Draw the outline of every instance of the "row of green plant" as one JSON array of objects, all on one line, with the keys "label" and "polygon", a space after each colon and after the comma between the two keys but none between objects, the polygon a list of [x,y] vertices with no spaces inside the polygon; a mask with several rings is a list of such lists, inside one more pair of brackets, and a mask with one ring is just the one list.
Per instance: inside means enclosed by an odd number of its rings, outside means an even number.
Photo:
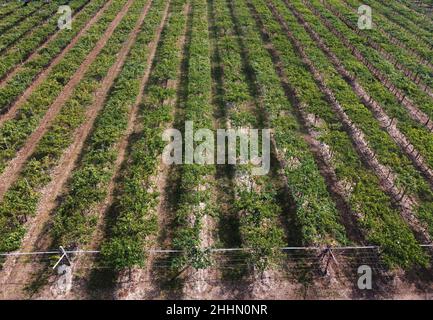
[{"label": "row of green plant", "polygon": [[405,17],[405,21],[410,21],[418,27],[430,32],[430,36],[433,32],[433,27],[432,23],[431,18],[429,18],[425,15],[418,12],[407,6],[404,3],[407,1],[400,2],[402,1],[396,1],[394,2],[390,2],[389,5],[390,8],[394,8],[394,12],[398,12],[397,13],[396,17],[401,17],[401,16]]},{"label": "row of green plant", "polygon": [[8,161],[14,157],[16,153],[24,144],[28,137],[38,126],[40,121],[51,105],[62,91],[64,87],[72,77],[94,46],[125,4],[125,0],[120,1],[115,1],[104,13],[100,20],[90,28],[86,34],[81,37],[77,43],[65,56],[60,63],[53,68],[49,76],[35,89],[27,100],[18,111],[15,118],[4,122],[0,130],[0,172],[4,170]]},{"label": "row of green plant", "polygon": [[[216,169],[215,165],[206,163],[196,163],[192,164],[183,164],[180,169],[180,180],[178,188],[179,198],[174,210],[174,216],[172,246],[184,252],[172,260],[172,269],[178,270],[188,266],[198,269],[207,267],[210,262],[206,253],[206,244],[202,242],[203,231],[206,229],[205,216],[216,216],[216,209],[213,194]],[[207,5],[206,0],[195,0],[191,2],[192,10],[190,37],[187,44],[188,64],[186,72],[187,82],[184,87],[185,92],[182,103],[184,113],[182,119],[178,123],[182,132],[185,121],[192,121],[194,128],[213,129],[212,85],[209,34],[207,16]],[[195,160],[200,152],[185,147],[185,157],[194,154]],[[200,144],[195,142],[194,148]]]},{"label": "row of green plant", "polygon": [[[358,29],[356,20],[358,16],[355,8],[344,2],[338,2],[332,1],[324,3],[325,7],[347,24],[348,26],[359,34],[369,42],[375,47],[380,47],[382,52],[382,56],[391,63],[399,70],[403,73],[407,74],[406,78],[414,82],[425,91],[426,81],[430,81],[431,67],[421,60],[430,61],[431,54],[428,51],[423,53],[418,51],[418,46],[407,46],[405,42],[391,35],[378,25],[370,30],[363,30],[362,32]],[[419,65],[419,69],[415,70],[416,66]]]},{"label": "row of green plant", "polygon": [[322,176],[307,142],[305,141],[301,126],[294,114],[294,108],[287,99],[280,84],[280,80],[275,71],[272,59],[263,45],[259,31],[244,1],[232,2],[240,26],[243,31],[241,36],[245,38],[244,42],[249,54],[248,59],[254,71],[261,101],[268,114],[270,128],[274,131],[274,136],[279,155],[287,165],[283,168],[288,184],[289,190],[296,206],[296,215],[294,223],[300,231],[300,244],[305,245],[343,244],[347,242],[344,228],[341,224],[338,212]]},{"label": "row of green plant", "polygon": [[[426,20],[422,19],[420,20],[418,16],[409,11],[402,10],[402,6],[396,1],[391,1],[385,4],[378,2],[369,0],[365,0],[363,3],[371,6],[377,15],[379,12],[379,18],[388,20],[390,24],[395,26],[396,30],[401,29],[410,34],[416,39],[421,40],[428,44],[428,47],[433,48],[433,41],[432,37],[433,29],[433,25],[431,20]],[[380,23],[383,20],[379,20]]]},{"label": "row of green plant", "polygon": [[[45,27],[51,16],[55,15],[58,9],[58,5],[56,2],[52,2],[46,5],[36,13],[30,16],[23,21],[12,28],[11,29],[0,34],[0,52],[2,52],[10,46],[14,45],[20,38],[27,36],[31,36],[31,31],[39,27]],[[70,1],[63,1],[64,3],[68,3]],[[53,21],[52,23],[57,23],[57,21]]]},{"label": "row of green plant", "polygon": [[[415,263],[424,263],[425,259],[412,233],[399,216],[399,212],[394,208],[391,200],[381,189],[379,180],[373,172],[364,166],[355,149],[344,127],[327,102],[324,95],[320,90],[308,68],[303,62],[292,44],[288,41],[284,31],[273,18],[271,12],[264,6],[255,1],[256,7],[268,32],[272,44],[277,51],[289,82],[298,100],[298,107],[307,115],[313,116],[315,121],[310,124],[312,131],[316,133],[316,139],[323,144],[323,149],[330,148],[329,153],[331,157],[330,163],[334,168],[337,179],[343,188],[345,201],[350,205],[354,220],[361,229],[366,242],[381,246],[384,253],[384,259],[390,265],[409,266]],[[291,3],[298,5],[298,1]]]},{"label": "row of green plant", "polygon": [[[242,247],[251,249],[247,255],[249,264],[261,272],[279,262],[281,255],[280,248],[287,244],[280,218],[283,212],[278,202],[278,195],[279,189],[272,177],[272,172],[265,176],[252,176],[251,171],[251,165],[238,164],[234,168],[235,200],[234,207],[239,218],[239,227]],[[215,20],[216,34],[216,45],[220,59],[222,74],[222,88],[223,92],[220,101],[225,109],[226,119],[229,128],[236,130],[244,128],[264,128],[266,120],[259,116],[262,112],[251,93],[242,58],[242,49],[240,43],[241,39],[237,36],[236,27],[232,21],[230,11],[225,0],[217,0],[212,2],[213,6],[210,13]],[[241,150],[238,146],[237,151]]]},{"label": "row of green plant", "polygon": [[129,11],[129,16],[119,24],[113,37],[109,39],[106,45],[92,64],[82,80],[76,88],[46,133],[25,165],[18,179],[5,195],[0,207],[0,232],[2,236],[1,248],[6,251],[10,251],[19,248],[20,241],[25,232],[24,222],[36,213],[42,190],[50,181],[52,171],[59,163],[60,157],[72,142],[77,128],[86,121],[85,117],[87,108],[95,101],[95,93],[102,85],[101,81],[106,75],[109,69],[116,62],[116,54],[121,48],[133,27],[142,7],[138,0]]},{"label": "row of green plant", "polygon": [[10,14],[2,18],[0,22],[0,33],[2,33],[13,27],[22,21],[36,12],[45,5],[43,3],[39,1],[33,1],[33,3],[30,3],[26,6],[20,6],[20,8],[16,8],[13,13]]},{"label": "row of green plant", "polygon": [[[431,167],[433,164],[432,157],[433,153],[432,134],[426,130],[423,126],[413,121],[408,114],[405,108],[400,105],[398,100],[377,80],[374,77],[363,64],[358,62],[357,60],[345,46],[335,39],[334,35],[322,25],[318,19],[298,0],[293,0],[292,3],[310,25],[322,38],[327,45],[339,59],[341,63],[357,80],[371,97],[380,104],[389,117],[397,119],[397,127],[415,146],[418,150],[425,158]],[[416,196],[422,208],[420,218],[429,226],[429,230],[433,235],[433,193],[427,181],[419,181],[416,189],[412,190]]]},{"label": "row of green plant", "polygon": [[[385,130],[381,128],[371,111],[363,105],[348,83],[343,79],[324,53],[319,49],[302,26],[298,25],[292,27],[292,31],[294,35],[301,43],[304,47],[305,53],[310,57],[314,57],[315,65],[322,74],[326,85],[333,91],[335,96],[349,117],[365,134],[366,139],[369,143],[370,147],[376,152],[376,157],[380,163],[392,169],[396,176],[395,177],[396,186],[406,191],[417,198],[421,197],[428,189],[426,182],[419,172],[414,168],[411,162],[395,143]],[[285,7],[284,0],[276,0],[275,2],[285,20],[290,24],[297,23],[296,17]],[[428,218],[431,214],[431,203],[427,202],[419,202],[419,207],[413,210],[420,216]]]},{"label": "row of green plant", "polygon": [[[53,34],[58,30],[57,23],[58,15],[53,15],[51,19],[49,19],[45,25],[35,29],[32,33],[27,36],[23,37],[12,46],[9,47],[7,51],[2,54],[2,59],[0,62],[0,79],[4,77],[19,64],[26,60],[34,51],[38,51],[40,46]],[[89,3],[89,0],[72,0],[67,4],[70,6],[74,16],[82,10],[85,5]],[[67,33],[69,30],[65,30]]]},{"label": "row of green plant", "polygon": [[[427,16],[432,13],[431,12],[428,8],[428,6],[424,6],[422,5],[422,1],[419,1],[419,0],[415,2],[412,0],[397,0],[400,2],[406,6],[406,7],[412,9],[414,13],[415,12],[419,14],[425,16]],[[429,1],[432,5],[433,3],[432,1]],[[427,1],[425,1],[425,4],[427,4]]]},{"label": "row of green plant", "polygon": [[[6,83],[0,87],[0,113],[5,113],[11,106],[42,71],[50,64],[53,59],[59,55],[62,51],[96,13],[104,5],[105,1],[101,0],[93,0],[83,9],[81,13],[74,17],[74,28],[71,30],[62,30],[46,47],[38,49],[35,56],[30,60],[24,63],[13,77]],[[4,77],[16,64],[10,62],[12,58],[5,54],[5,58],[0,61],[0,78]]]},{"label": "row of green plant", "polygon": [[[339,33],[340,33],[354,45],[356,49],[360,51],[364,58],[368,60],[374,67],[380,71],[400,90],[422,111],[427,114],[431,118],[433,118],[433,106],[431,98],[414,83],[407,80],[403,73],[395,68],[390,62],[385,59],[375,50],[369,46],[365,46],[365,38],[356,33],[343,22],[336,17],[329,11],[324,8],[323,5],[313,1],[313,7],[319,11],[323,18],[330,22]],[[340,12],[345,12],[340,8],[339,8]]]},{"label": "row of green plant", "polygon": [[[115,174],[116,165],[115,164],[119,154],[119,144],[126,133],[130,113],[140,91],[140,80],[148,67],[147,60],[150,53],[150,43],[154,40],[156,31],[160,24],[164,9],[165,0],[154,1],[146,17],[135,42],[120,73],[113,86],[102,110],[95,122],[93,130],[82,151],[82,157],[73,172],[68,184],[68,191],[64,196],[60,205],[57,209],[52,230],[54,244],[72,248],[84,246],[90,241],[101,213],[101,207],[108,194],[108,187]],[[137,17],[143,11],[143,1],[136,1],[124,22],[129,29],[133,28]]]},{"label": "row of green plant", "polygon": [[[140,130],[133,135],[128,148],[127,164],[123,167],[118,180],[113,208],[113,216],[110,221],[108,234],[102,248],[103,263],[118,271],[128,268],[144,265],[147,257],[145,252],[151,247],[158,231],[158,223],[157,208],[161,199],[155,178],[158,174],[159,166],[165,143],[162,139],[163,132],[174,120],[173,103],[176,99],[178,89],[168,86],[169,82],[180,78],[180,69],[182,54],[182,43],[181,38],[185,35],[187,18],[184,8],[186,0],[174,0],[171,5],[171,15],[161,37],[161,41],[157,51],[151,75],[145,91],[145,96],[135,123],[140,125]],[[137,59],[140,68],[144,70],[145,64]]]},{"label": "row of green plant", "polygon": [[[377,43],[381,44],[382,47],[393,55],[399,63],[412,72],[419,75],[425,84],[432,88],[433,88],[433,71],[427,66],[418,62],[418,60],[413,58],[409,52],[390,42],[390,40],[379,30],[382,29],[390,36],[403,42],[409,48],[414,49],[425,59],[431,63],[433,63],[432,52],[432,48],[422,41],[422,37],[417,37],[409,33],[403,28],[394,24],[381,16],[376,9],[373,13],[374,22],[377,27],[368,30],[368,34],[378,39]],[[363,4],[357,0],[345,0],[344,2],[332,0],[328,2],[337,8],[348,20],[356,22],[359,16],[353,11]]]},{"label": "row of green plant", "polygon": [[0,18],[3,18],[14,13],[21,5],[22,4],[18,1],[9,1],[0,6]]},{"label": "row of green plant", "polygon": [[[416,38],[407,39],[407,42],[404,42],[388,33],[377,24],[370,30],[367,32],[375,35],[378,39],[373,44],[373,45],[381,47],[383,46],[380,39],[384,39],[387,52],[394,59],[399,56],[399,52],[402,52],[403,57],[409,55],[405,61],[409,61],[416,60],[421,64],[425,65],[426,69],[425,70],[432,72],[433,68],[432,48],[430,48],[423,43],[418,41],[414,44],[418,47],[412,47],[411,45]],[[343,2],[342,5],[346,10],[350,10],[356,14],[356,11],[348,4]],[[352,29],[356,27],[356,21],[351,20],[349,23]],[[359,28],[354,30],[360,33],[365,33],[366,30],[360,32]],[[371,41],[371,38],[368,39]]]}]

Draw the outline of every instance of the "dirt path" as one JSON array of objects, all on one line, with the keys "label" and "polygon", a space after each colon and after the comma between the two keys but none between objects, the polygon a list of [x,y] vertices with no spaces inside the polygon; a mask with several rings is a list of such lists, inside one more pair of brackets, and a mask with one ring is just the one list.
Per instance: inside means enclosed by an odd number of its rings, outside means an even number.
[{"label": "dirt path", "polygon": [[111,4],[114,0],[108,0],[104,6],[100,9],[96,15],[92,17],[82,29],[52,62],[42,71],[32,83],[23,93],[11,106],[6,113],[0,116],[0,126],[2,126],[5,121],[12,119],[16,116],[18,110],[27,100],[33,92],[49,75],[54,67],[58,65],[69,51],[73,48],[82,36],[98,21],[106,10]]},{"label": "dirt path", "polygon": [[[51,212],[56,206],[56,200],[71,173],[80,154],[81,150],[99,112],[102,108],[108,93],[115,79],[119,74],[126,59],[128,53],[134,42],[150,6],[150,1],[142,14],[138,23],[119,53],[116,63],[111,67],[100,88],[96,93],[96,100],[86,113],[86,121],[76,132],[75,138],[73,143],[62,156],[59,164],[54,171],[51,182],[42,190],[42,197],[38,205],[37,212],[34,219],[29,223],[29,227],[21,248],[22,251],[31,251],[35,248],[45,248],[49,241],[48,236],[43,232],[47,225]],[[3,275],[0,279],[6,279],[0,283],[12,279],[27,279],[30,270],[26,268],[13,269],[15,259],[11,259],[4,264]],[[111,34],[127,12],[134,0],[130,0],[124,7],[113,22],[112,27],[108,30]],[[105,42],[109,39],[104,36]]]},{"label": "dirt path", "polygon": [[[83,62],[75,73],[74,75],[53,103],[46,112],[38,127],[30,136],[23,147],[11,161],[8,166],[0,176],[2,183],[0,187],[0,202],[5,193],[17,178],[23,166],[30,155],[32,154],[40,140],[48,130],[51,124],[63,106],[72,94],[75,88],[83,78],[87,70],[97,57],[106,44],[118,25],[129,9],[133,2],[133,0],[129,0],[111,23],[110,25],[96,45]],[[101,100],[99,96],[102,93],[99,93],[96,99]],[[114,70],[110,70],[111,74],[115,74]],[[120,68],[121,64],[117,67]]]},{"label": "dirt path", "polygon": [[[154,264],[159,254],[150,254],[147,260],[145,268],[139,269],[134,269],[131,274],[132,278],[130,280],[127,272],[121,273],[118,278],[118,282],[115,294],[115,299],[156,299],[161,298],[161,293],[160,284],[158,281],[158,277],[153,269]],[[167,189],[169,177],[169,167],[161,163],[158,170],[158,175],[154,178],[160,194],[157,210],[158,224],[158,229],[161,233],[167,227],[169,220],[169,210]],[[187,29],[185,27],[183,36],[178,39],[177,47],[182,53],[185,46]],[[179,77],[168,82],[167,87],[178,91],[179,83]],[[190,2],[184,7],[184,14],[189,17],[191,9]],[[174,106],[178,103],[177,99],[164,101],[164,105],[170,105]],[[159,241],[155,241],[156,243],[152,249],[157,249],[157,246],[160,245]],[[131,130],[137,131],[139,128],[131,128]],[[141,86],[144,87],[145,83]]]},{"label": "dirt path", "polygon": [[[60,34],[61,30],[57,30],[46,39],[27,57],[22,61],[14,66],[9,71],[0,81],[0,88],[3,88],[7,82],[9,82],[17,73],[21,71],[22,67],[30,61],[34,59],[38,56],[40,52],[50,44]],[[90,2],[86,2],[85,4],[73,12],[73,19],[81,13],[82,11]],[[86,26],[79,32],[83,32],[87,25]],[[109,2],[107,2],[104,5],[105,8]],[[102,10],[101,7],[98,11]]]}]

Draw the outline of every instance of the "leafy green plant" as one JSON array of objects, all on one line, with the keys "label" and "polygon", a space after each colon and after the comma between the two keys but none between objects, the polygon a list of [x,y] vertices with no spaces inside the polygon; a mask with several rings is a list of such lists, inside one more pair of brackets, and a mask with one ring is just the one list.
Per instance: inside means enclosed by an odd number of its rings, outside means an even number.
[{"label": "leafy green plant", "polygon": [[[172,262],[173,269],[178,270],[192,264],[192,267],[202,268],[208,265],[200,257],[203,250],[202,245],[201,232],[203,228],[203,219],[205,215],[213,215],[215,210],[212,195],[215,172],[215,165],[184,164],[180,170],[179,200],[175,210],[175,217],[173,237],[173,247],[183,251],[183,254],[175,258]],[[207,4],[205,0],[193,0],[192,5],[191,37],[188,44],[188,64],[187,77],[188,81],[185,90],[185,101],[183,101],[184,121],[193,121],[196,128],[213,128],[213,108],[211,102],[212,85],[209,36],[207,16]],[[193,261],[201,262],[194,265]]]},{"label": "leafy green plant", "polygon": [[[414,83],[408,80],[403,73],[395,68],[390,62],[385,59],[374,49],[369,46],[365,46],[365,38],[354,32],[355,25],[348,26],[336,17],[322,6],[315,2],[313,2],[314,8],[319,11],[323,18],[332,24],[336,30],[340,33],[354,45],[356,49],[360,51],[365,59],[373,66],[388,78],[391,83],[404,93],[407,97],[411,99],[416,106],[430,117],[433,117],[433,106],[431,100],[431,98]],[[373,40],[388,48],[388,46],[394,50],[398,50],[396,46],[392,44],[387,44],[386,39],[381,38],[380,35],[376,36],[374,31],[368,34]],[[345,7],[337,7],[337,4],[332,3],[340,12],[344,13]]]},{"label": "leafy green plant", "polygon": [[[160,200],[157,188],[151,178],[157,174],[164,145],[161,138],[163,130],[173,121],[173,105],[164,103],[165,99],[176,99],[176,90],[167,86],[168,81],[179,78],[181,58],[181,51],[179,40],[185,31],[186,25],[186,18],[183,10],[186,0],[176,0],[171,3],[171,13],[168,23],[162,32],[160,45],[157,50],[155,60],[148,84],[145,91],[145,97],[136,122],[142,124],[141,129],[130,142],[128,158],[128,165],[122,169],[118,184],[118,191],[113,205],[115,213],[109,226],[108,236],[102,247],[102,253],[104,264],[118,270],[144,265],[146,258],[146,250],[150,248],[152,241],[158,230],[156,211]],[[136,65],[144,71],[145,63],[138,54]]]},{"label": "leafy green plant", "polygon": [[[35,13],[29,16],[22,22],[16,25],[12,28],[6,32],[0,33],[0,52],[2,52],[9,47],[13,45],[23,37],[30,36],[36,25],[41,25],[40,28],[44,28],[49,22],[55,22],[57,21],[49,18],[54,16],[58,9],[59,3],[54,2],[47,3]],[[63,0],[61,4],[67,2]]]},{"label": "leafy green plant", "polygon": [[87,32],[68,53],[60,63],[54,67],[51,73],[30,96],[18,111],[15,118],[4,122],[2,127],[0,127],[0,172],[3,171],[8,161],[14,157],[16,153],[24,144],[29,135],[36,129],[40,121],[49,107],[55,100],[62,91],[64,86],[74,74],[100,38],[101,35],[115,17],[124,3],[124,1],[113,3],[102,16],[100,20],[94,25]]},{"label": "leafy green plant", "polygon": [[[236,165],[234,169],[236,198],[234,205],[239,218],[241,241],[242,246],[247,249],[247,260],[249,265],[261,272],[279,263],[282,256],[280,248],[285,245],[284,232],[279,219],[282,213],[282,209],[278,203],[277,188],[270,176],[260,177],[251,175],[249,165]],[[263,113],[254,99],[251,95],[248,80],[245,75],[242,57],[242,49],[238,42],[240,40],[236,32],[236,27],[232,21],[230,11],[225,0],[218,0],[213,2],[213,10],[210,14],[215,20],[217,38],[216,43],[222,67],[222,93],[221,102],[226,109],[226,119],[232,129],[247,128],[263,128],[264,124]],[[242,183],[239,179],[250,181],[255,186],[250,188]]]},{"label": "leafy green plant", "polygon": [[[46,24],[34,30],[28,35],[18,39],[13,46],[9,46],[2,55],[2,58],[0,62],[0,78],[5,78],[10,71],[28,58],[33,52],[41,50],[40,46],[52,35],[58,30],[57,23],[58,15],[51,14],[51,17]],[[91,7],[88,0],[75,0],[67,2],[71,9],[73,14],[74,24],[75,24],[78,15],[83,9],[87,5]],[[73,33],[68,30],[67,33]],[[57,36],[61,33],[66,31],[61,31]]]},{"label": "leafy green plant", "polygon": [[[412,72],[420,77],[424,83],[432,89],[433,87],[433,71],[425,65],[420,63],[415,59],[406,51],[402,48],[390,42],[390,40],[381,31],[374,28],[368,33],[374,38],[378,38],[378,43],[395,57],[399,63]],[[393,24],[387,19],[382,17],[378,10],[375,10],[375,20],[377,25],[391,36],[398,39],[409,46],[408,47],[416,49],[419,53],[422,56],[429,61],[432,61],[432,48],[427,46],[423,45],[422,37],[417,38],[409,33],[406,28]],[[332,0],[328,2],[342,12],[345,17],[350,21],[357,21],[358,17],[355,10],[357,10],[359,6],[363,4],[357,0],[345,0],[344,2]],[[346,3],[351,9],[347,9]],[[367,1],[370,5],[373,3]],[[430,40],[431,42],[431,35],[429,35]],[[316,4],[316,1],[312,3]]]},{"label": "leafy green plant", "polygon": [[[52,171],[58,163],[60,158],[64,151],[72,142],[75,131],[85,120],[86,109],[93,103],[95,98],[94,93],[102,84],[100,80],[105,76],[109,69],[116,60],[116,54],[122,46],[125,39],[135,24],[135,20],[143,6],[136,2],[130,12],[130,16],[119,24],[114,35],[108,40],[106,45],[91,65],[81,81],[75,89],[71,97],[56,117],[51,126],[39,143],[34,153],[29,159],[16,183],[9,189],[0,205],[0,232],[3,240],[0,244],[1,249],[4,243],[10,243],[9,238],[17,239],[25,233],[22,225],[30,216],[34,215],[41,195],[41,190],[50,181]],[[81,219],[76,216],[71,218],[64,223],[73,226],[73,231],[77,234],[88,232],[94,222],[88,223],[87,219]],[[90,169],[84,172],[93,181],[100,176],[97,171]],[[116,133],[112,126],[107,126],[106,130],[102,135],[108,135],[111,130],[111,136]],[[13,245],[7,244],[8,251],[19,247],[19,241],[15,241]],[[91,195],[84,197],[83,201],[90,199]],[[125,124],[119,121],[120,125]]]},{"label": "leafy green plant", "polygon": [[315,245],[343,243],[347,242],[345,231],[339,220],[339,215],[332,199],[327,189],[324,179],[319,170],[307,143],[304,139],[299,122],[296,117],[294,108],[286,97],[274,68],[272,60],[264,46],[258,30],[245,2],[237,1],[233,4],[239,24],[243,26],[244,33],[240,35],[246,39],[245,44],[249,54],[248,58],[256,75],[256,80],[259,86],[259,90],[262,94],[262,102],[269,115],[269,125],[274,131],[275,142],[279,152],[279,156],[286,162],[294,162],[298,165],[287,165],[283,168],[287,181],[289,190],[296,205],[296,217],[295,222],[301,231],[300,238],[301,243],[305,245]]},{"label": "leafy green plant", "polygon": [[[433,165],[431,154],[432,154],[431,134],[422,126],[414,122],[408,114],[405,108],[401,106],[398,100],[383,86],[381,82],[374,77],[363,64],[358,62],[348,49],[338,41],[333,41],[334,37],[315,17],[315,16],[298,1],[293,3],[306,20],[322,38],[328,46],[337,56],[340,60],[341,64],[353,75],[371,97],[381,104],[382,107],[389,116],[398,120],[397,126],[406,137],[418,148],[420,153],[424,156],[430,166]],[[420,219],[424,221],[429,227],[431,235],[433,232],[433,193],[428,182],[424,180],[417,174],[417,186],[411,190],[419,200],[420,207],[418,209]]]},{"label": "leafy green plant", "polygon": [[[408,267],[416,263],[424,264],[426,260],[412,233],[399,216],[398,211],[394,209],[390,199],[380,188],[379,180],[371,170],[365,168],[352,145],[348,135],[316,84],[306,65],[302,62],[293,45],[288,42],[285,32],[275,20],[272,14],[266,6],[257,1],[253,1],[268,32],[270,39],[278,51],[286,70],[286,74],[292,85],[296,84],[296,91],[301,104],[309,114],[317,115],[324,123],[319,127],[313,129],[319,132],[319,139],[331,147],[333,156],[332,163],[338,178],[350,187],[346,199],[358,217],[358,222],[364,232],[366,238],[369,242],[381,245],[385,253],[384,258],[388,264],[394,266],[398,265]],[[361,105],[350,95],[354,95],[350,88],[346,90],[336,71],[328,73],[332,66],[301,25],[296,23],[296,19],[290,12],[282,1],[274,1],[275,6],[293,28],[293,34],[301,42],[306,53],[313,57],[317,67],[323,72],[325,81],[333,90],[341,104],[345,107],[352,120],[367,131],[366,136],[371,137],[373,121],[366,127],[362,123],[373,117],[360,109],[365,107]],[[412,169],[415,178],[422,182],[422,178]],[[406,159],[403,167],[410,167],[410,162]],[[351,111],[352,107],[359,112]],[[380,142],[385,143],[388,137]],[[382,145],[374,144],[375,148]],[[293,2],[296,6],[299,1]],[[372,132],[380,132],[379,129]]]},{"label": "leafy green plant", "polygon": [[0,23],[0,33],[4,33],[4,32],[18,24],[29,16],[31,16],[44,6],[44,4],[40,2],[34,2],[30,4],[24,7],[23,7],[21,3],[19,10],[16,10],[5,17],[3,17]]}]

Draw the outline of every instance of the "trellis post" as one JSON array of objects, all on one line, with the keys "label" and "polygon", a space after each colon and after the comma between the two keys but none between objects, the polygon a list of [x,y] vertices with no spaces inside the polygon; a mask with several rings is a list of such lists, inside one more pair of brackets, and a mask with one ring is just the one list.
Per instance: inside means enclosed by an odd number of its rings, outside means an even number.
[{"label": "trellis post", "polygon": [[72,265],[72,263],[68,256],[67,252],[65,250],[62,246],[59,247],[61,254],[62,252],[62,255],[53,267],[53,270],[56,269],[56,268],[63,259],[64,258],[66,258],[70,265]]}]

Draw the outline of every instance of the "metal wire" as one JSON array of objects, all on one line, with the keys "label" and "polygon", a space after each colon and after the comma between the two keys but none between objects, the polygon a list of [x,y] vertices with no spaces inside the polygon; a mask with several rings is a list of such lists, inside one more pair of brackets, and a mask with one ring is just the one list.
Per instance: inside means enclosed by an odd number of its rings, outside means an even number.
[{"label": "metal wire", "polygon": [[[278,248],[282,251],[294,251],[298,250],[305,251],[322,251],[328,248],[334,251],[373,249],[381,250],[379,246],[346,246],[344,247],[286,247]],[[22,252],[0,253],[0,257],[15,256],[23,256],[46,255],[52,255],[59,254],[62,252],[60,251]],[[214,248],[207,250],[211,253],[228,252],[244,252],[253,251],[253,248]],[[145,251],[150,254],[167,253],[185,253],[185,250],[163,249],[153,249]],[[82,250],[64,250],[68,254],[99,254],[101,251],[94,250],[90,251]],[[433,247],[433,244],[423,244],[419,246],[424,248],[429,247]]]}]

